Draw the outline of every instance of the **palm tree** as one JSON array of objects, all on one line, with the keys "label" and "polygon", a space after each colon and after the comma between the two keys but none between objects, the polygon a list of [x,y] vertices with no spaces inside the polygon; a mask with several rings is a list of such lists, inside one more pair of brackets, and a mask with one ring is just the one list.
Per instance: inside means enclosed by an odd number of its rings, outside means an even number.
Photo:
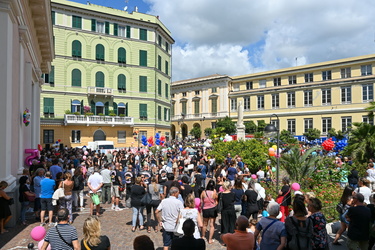
[{"label": "palm tree", "polygon": [[368,114],[369,119],[373,119],[374,117],[375,105],[375,101],[373,101],[369,103],[371,104],[365,109],[370,112]]},{"label": "palm tree", "polygon": [[375,149],[375,126],[367,123],[354,123],[352,124],[357,127],[351,131],[349,136],[348,145],[345,149],[345,154],[350,154],[353,159],[361,163],[365,162],[369,159],[374,157]]}]

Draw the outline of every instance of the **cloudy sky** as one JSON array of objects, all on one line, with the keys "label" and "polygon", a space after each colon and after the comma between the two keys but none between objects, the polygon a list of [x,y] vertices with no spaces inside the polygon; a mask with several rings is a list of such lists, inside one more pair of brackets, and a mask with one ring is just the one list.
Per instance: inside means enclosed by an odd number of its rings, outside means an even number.
[{"label": "cloudy sky", "polygon": [[[232,76],[313,63],[375,53],[375,5],[373,0],[313,0],[230,0],[122,0],[90,0],[91,3],[122,9],[127,5],[130,12],[137,6],[139,12],[157,15],[170,31],[176,42],[173,46],[172,67],[172,81],[200,77],[217,73]],[[86,3],[86,0],[73,0],[77,2]]]}]

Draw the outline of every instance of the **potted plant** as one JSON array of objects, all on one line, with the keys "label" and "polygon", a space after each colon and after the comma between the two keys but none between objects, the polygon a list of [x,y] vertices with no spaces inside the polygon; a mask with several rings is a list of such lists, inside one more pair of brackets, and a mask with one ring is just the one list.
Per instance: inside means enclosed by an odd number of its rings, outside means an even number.
[{"label": "potted plant", "polygon": [[65,114],[71,114],[71,111],[69,110],[65,110]]},{"label": "potted plant", "polygon": [[72,114],[77,115],[81,115],[81,113],[79,112],[75,112]]}]

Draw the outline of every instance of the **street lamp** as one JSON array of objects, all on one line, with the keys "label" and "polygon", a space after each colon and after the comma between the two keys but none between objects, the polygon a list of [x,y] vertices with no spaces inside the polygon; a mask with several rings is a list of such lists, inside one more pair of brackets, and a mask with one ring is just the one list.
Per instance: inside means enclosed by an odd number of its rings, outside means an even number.
[{"label": "street lamp", "polygon": [[278,128],[273,124],[272,123],[272,117],[276,117],[277,121],[277,125],[279,126],[279,118],[276,114],[272,114],[270,118],[270,124],[269,124],[264,128],[265,136],[269,138],[275,138],[276,135],[277,141],[277,149],[276,156],[277,160],[276,173],[276,193],[278,193],[279,189],[279,173],[280,159],[280,155],[278,155],[280,143],[279,136],[279,128]]}]

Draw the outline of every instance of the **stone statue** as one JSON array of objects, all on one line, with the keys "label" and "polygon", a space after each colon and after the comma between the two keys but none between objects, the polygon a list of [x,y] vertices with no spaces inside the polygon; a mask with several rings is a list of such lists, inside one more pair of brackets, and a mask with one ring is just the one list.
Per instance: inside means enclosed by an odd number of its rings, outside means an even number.
[{"label": "stone statue", "polygon": [[238,126],[242,126],[244,125],[243,122],[243,116],[244,108],[242,102],[243,101],[240,101],[238,107],[238,119],[237,124]]}]

